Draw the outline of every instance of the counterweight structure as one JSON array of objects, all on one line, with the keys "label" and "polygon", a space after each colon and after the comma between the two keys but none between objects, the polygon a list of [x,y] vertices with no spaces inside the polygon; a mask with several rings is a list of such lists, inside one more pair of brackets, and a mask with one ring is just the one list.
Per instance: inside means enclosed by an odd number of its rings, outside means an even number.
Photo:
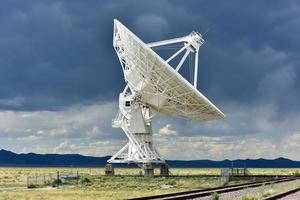
[{"label": "counterweight structure", "polygon": [[[114,20],[114,30],[113,45],[120,61],[124,75],[124,78],[127,84],[119,96],[119,111],[116,117],[112,122],[112,126],[116,128],[122,128],[129,140],[127,144],[108,160],[109,163],[135,163],[140,164],[165,163],[165,161],[154,147],[153,143],[152,118],[158,113],[163,113],[169,116],[175,117],[179,117],[191,120],[198,121],[221,119],[226,116],[203,95],[197,89],[198,61],[200,46],[205,42],[201,34],[193,31],[189,35],[173,39],[150,43],[146,44],[130,31],[122,24],[118,20]],[[192,85],[178,73],[179,71],[190,54],[194,54],[194,77]],[[172,44],[183,44],[183,46],[171,56],[165,60],[155,53],[151,48],[162,46],[174,45]],[[169,62],[180,55],[183,54],[178,64],[174,68],[170,66]]]}]

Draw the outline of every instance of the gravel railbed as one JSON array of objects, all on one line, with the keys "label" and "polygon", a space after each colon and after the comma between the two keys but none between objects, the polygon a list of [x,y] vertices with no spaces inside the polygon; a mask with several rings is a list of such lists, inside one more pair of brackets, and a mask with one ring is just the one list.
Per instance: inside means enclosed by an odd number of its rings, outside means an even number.
[{"label": "gravel railbed", "polygon": [[[296,180],[294,181],[285,182],[279,183],[275,183],[273,186],[272,184],[258,187],[250,188],[246,188],[242,190],[235,191],[221,194],[219,194],[219,199],[222,200],[236,200],[240,199],[244,196],[258,197],[261,198],[262,196],[262,194],[271,193],[273,193],[271,195],[275,194],[274,191],[276,191],[281,188],[290,187],[294,185],[292,184],[299,185],[300,185],[300,180]],[[211,200],[211,196],[207,196],[209,197],[204,197],[196,198],[194,199],[201,200]],[[295,198],[298,200],[300,200],[300,198]]]}]

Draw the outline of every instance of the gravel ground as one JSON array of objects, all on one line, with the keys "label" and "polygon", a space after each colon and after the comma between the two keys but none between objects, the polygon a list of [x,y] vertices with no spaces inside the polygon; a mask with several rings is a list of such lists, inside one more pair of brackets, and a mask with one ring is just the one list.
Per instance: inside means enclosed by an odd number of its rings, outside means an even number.
[{"label": "gravel ground", "polygon": [[15,187],[0,187],[0,190],[23,190],[28,188],[24,186],[17,186]]},{"label": "gravel ground", "polygon": [[[296,180],[294,181],[286,182],[274,184],[252,188],[247,188],[243,190],[235,191],[227,193],[221,194],[219,194],[219,199],[222,200],[235,200],[240,199],[244,196],[253,196],[260,197],[263,195],[261,194],[271,193],[271,195],[273,195],[277,188],[283,188],[291,186],[294,184],[300,184],[300,180]],[[209,196],[207,197],[197,198],[195,199],[202,200],[209,200],[212,198]],[[299,194],[298,192],[298,197],[300,197]],[[300,200],[300,198],[295,199]]]},{"label": "gravel ground", "polygon": [[[17,186],[15,187],[0,187],[0,191],[18,190],[54,190],[59,188],[56,187],[49,186],[38,188],[28,188],[24,186]],[[62,185],[64,186],[60,186],[59,189],[64,189],[75,188],[75,186],[73,185]]]},{"label": "gravel ground", "polygon": [[300,198],[300,191],[297,192],[292,194],[286,197],[280,199],[285,200],[299,200]]}]

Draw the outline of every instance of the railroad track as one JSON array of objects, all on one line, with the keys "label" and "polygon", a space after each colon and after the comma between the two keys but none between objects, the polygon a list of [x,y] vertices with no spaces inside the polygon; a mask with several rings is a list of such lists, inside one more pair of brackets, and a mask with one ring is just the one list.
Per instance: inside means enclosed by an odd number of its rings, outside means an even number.
[{"label": "railroad track", "polygon": [[276,200],[281,199],[287,197],[288,197],[293,194],[298,192],[299,190],[300,192],[300,187],[293,189],[286,192],[281,193],[262,199],[265,200]]},{"label": "railroad track", "polygon": [[154,200],[158,199],[163,200],[178,200],[191,199],[210,196],[215,192],[219,194],[236,191],[245,189],[246,188],[251,188],[258,187],[264,185],[268,185],[276,183],[286,182],[295,180],[298,178],[293,177],[291,178],[285,178],[274,180],[263,181],[248,183],[218,187],[206,189],[187,191],[183,192],[173,193],[158,195],[129,199],[132,200]]}]

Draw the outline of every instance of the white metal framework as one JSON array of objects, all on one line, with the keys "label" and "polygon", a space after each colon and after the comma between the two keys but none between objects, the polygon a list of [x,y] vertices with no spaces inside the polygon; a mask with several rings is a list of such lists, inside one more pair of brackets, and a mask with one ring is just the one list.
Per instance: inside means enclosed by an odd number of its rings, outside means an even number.
[{"label": "white metal framework", "polygon": [[[221,119],[226,116],[203,95],[196,89],[197,83],[199,48],[204,42],[201,34],[193,31],[188,36],[146,44],[130,31],[122,24],[118,21],[114,19],[114,33],[113,44],[123,69],[124,74],[124,78],[127,84],[124,90],[119,97],[119,112],[112,123],[113,127],[118,127],[122,128],[129,140],[129,141],[122,149],[109,159],[108,163],[161,163],[165,162],[158,152],[153,146],[151,121],[157,112],[161,112],[169,116],[180,117],[191,120],[203,121],[208,120]],[[177,72],[182,66],[189,54],[195,54],[194,77],[193,86]],[[169,45],[183,42],[184,46],[165,61],[150,48]],[[170,66],[169,62],[184,52],[185,52],[175,69]]]}]

